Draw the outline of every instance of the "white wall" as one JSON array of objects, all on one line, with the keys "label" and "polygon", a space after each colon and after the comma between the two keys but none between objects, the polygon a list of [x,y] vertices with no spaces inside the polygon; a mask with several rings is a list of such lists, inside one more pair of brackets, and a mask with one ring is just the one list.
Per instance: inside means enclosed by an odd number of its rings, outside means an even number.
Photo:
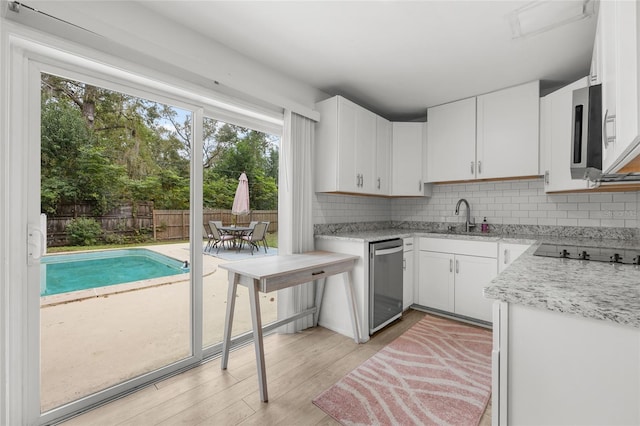
[{"label": "white wall", "polygon": [[251,101],[262,101],[273,106],[287,108],[307,116],[318,100],[325,99],[328,95],[291,77],[278,72],[185,27],[180,26],[144,7],[144,2],[94,0],[90,1],[62,0],[52,1],[32,0],[27,5],[96,34],[100,37],[79,29],[72,31],[67,24],[62,24],[53,19],[45,20],[23,9],[18,16],[7,11],[7,17],[66,38],[70,37],[75,41],[151,68],[173,75],[214,90]]},{"label": "white wall", "polygon": [[383,198],[325,194],[317,194],[314,206],[314,224],[384,221],[441,222],[463,222],[466,214],[463,207],[460,216],[454,215],[455,205],[460,198],[465,198],[470,203],[472,215],[480,222],[486,216],[489,223],[501,224],[635,228],[639,226],[640,198],[637,192],[607,192],[546,195],[544,191],[542,179],[434,185],[432,197],[419,198]]}]

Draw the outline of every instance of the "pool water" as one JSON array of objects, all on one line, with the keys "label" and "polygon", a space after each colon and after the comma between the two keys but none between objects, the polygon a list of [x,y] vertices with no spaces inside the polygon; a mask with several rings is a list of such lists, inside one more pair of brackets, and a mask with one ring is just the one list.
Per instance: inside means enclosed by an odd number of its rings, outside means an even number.
[{"label": "pool water", "polygon": [[184,267],[184,261],[177,260],[146,249],[125,249],[72,254],[50,255],[43,257],[41,264],[41,292],[42,296],[125,283],[186,273],[189,269]]}]

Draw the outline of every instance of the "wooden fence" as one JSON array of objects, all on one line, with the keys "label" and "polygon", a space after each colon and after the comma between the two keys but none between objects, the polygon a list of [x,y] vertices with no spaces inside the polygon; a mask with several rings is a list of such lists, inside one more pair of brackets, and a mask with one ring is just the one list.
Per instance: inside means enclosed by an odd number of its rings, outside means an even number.
[{"label": "wooden fence", "polygon": [[[153,236],[154,240],[185,240],[189,238],[189,210],[153,210]],[[231,213],[231,210],[205,210],[203,213],[203,224],[207,223],[211,220],[222,221],[223,225],[229,225],[234,223],[239,226],[246,226],[252,221],[265,221],[270,222],[268,230],[269,233],[274,233],[278,231],[278,214],[277,210],[256,210],[245,216],[236,216]]]},{"label": "wooden fence", "polygon": [[[124,204],[103,215],[95,215],[91,204],[83,203],[61,206],[56,216],[47,217],[47,245],[50,247],[68,245],[69,243],[66,231],[67,226],[73,219],[81,217],[91,218],[99,222],[104,235],[128,237],[139,235],[151,237],[155,240],[187,240],[189,236],[189,210],[154,210],[152,201],[133,204]],[[211,220],[221,220],[225,226],[234,223],[240,226],[246,226],[252,221],[266,221],[270,222],[268,233],[274,233],[278,231],[278,215],[277,210],[262,210],[252,211],[248,216],[234,216],[230,210],[204,210],[203,215],[203,224]]]},{"label": "wooden fence", "polygon": [[66,232],[66,227],[73,219],[81,217],[91,218],[100,223],[102,230],[107,234],[115,234],[127,237],[147,233],[151,236],[153,221],[153,202],[143,202],[134,204],[124,204],[102,215],[97,215],[93,212],[94,206],[90,203],[79,203],[60,206],[56,216],[47,217],[47,245],[51,247],[69,244]]}]

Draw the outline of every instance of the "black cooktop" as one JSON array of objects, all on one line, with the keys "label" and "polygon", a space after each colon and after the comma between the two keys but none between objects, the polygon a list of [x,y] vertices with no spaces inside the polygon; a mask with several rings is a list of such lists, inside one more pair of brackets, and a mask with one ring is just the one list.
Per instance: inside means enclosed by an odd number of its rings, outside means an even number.
[{"label": "black cooktop", "polygon": [[640,265],[640,249],[629,249],[606,247],[582,247],[574,245],[564,245],[542,244],[538,248],[533,255],[548,257],[572,259],[586,261],[595,261],[615,263]]}]

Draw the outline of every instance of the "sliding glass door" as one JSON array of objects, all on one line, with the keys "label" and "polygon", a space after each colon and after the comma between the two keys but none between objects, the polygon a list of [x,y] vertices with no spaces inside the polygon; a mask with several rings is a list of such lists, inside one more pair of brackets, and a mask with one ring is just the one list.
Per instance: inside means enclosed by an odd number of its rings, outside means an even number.
[{"label": "sliding glass door", "polygon": [[40,259],[39,329],[40,357],[40,410],[54,418],[163,374],[197,361],[202,352],[194,351],[194,301],[200,300],[193,269],[190,218],[192,214],[192,141],[194,114],[188,109],[172,105],[158,98],[130,92],[124,87],[63,71],[40,73],[40,148],[38,158],[33,160],[39,170],[39,213],[46,253]]},{"label": "sliding glass door", "polygon": [[[230,108],[223,121],[216,119],[221,103],[210,98],[83,59],[46,51],[61,60],[47,58],[44,48],[33,55],[26,50],[14,49],[12,101],[17,113],[11,119],[11,134],[17,145],[10,155],[23,170],[12,169],[22,189],[11,194],[22,203],[20,214],[26,211],[27,261],[18,265],[20,274],[10,288],[18,303],[14,313],[25,337],[20,352],[23,373],[11,377],[24,385],[20,398],[29,419],[24,423],[53,422],[195,365],[220,350],[226,303],[227,277],[217,265],[228,260],[203,252],[208,243],[207,225],[213,211],[232,208],[233,198],[220,199],[221,194],[235,192],[239,172],[247,172],[251,194],[250,215],[224,217],[223,224],[249,225],[253,221],[269,221],[268,247],[252,254],[247,244],[243,254],[253,258],[277,254],[277,189],[279,137],[267,132],[283,124],[275,113],[252,113],[240,118],[242,108]],[[248,300],[240,293],[233,335],[249,332]],[[276,294],[262,295],[263,325],[276,320]],[[228,149],[225,155],[215,149],[222,140]],[[218,109],[215,114],[203,114],[214,103]],[[226,248],[227,255],[235,255],[237,250]]]}]

